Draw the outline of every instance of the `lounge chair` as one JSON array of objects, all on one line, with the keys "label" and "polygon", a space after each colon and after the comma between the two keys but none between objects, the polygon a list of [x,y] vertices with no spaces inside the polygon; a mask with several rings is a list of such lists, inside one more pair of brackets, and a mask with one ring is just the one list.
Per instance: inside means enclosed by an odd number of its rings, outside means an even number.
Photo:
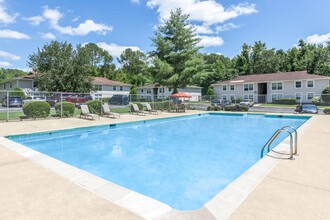
[{"label": "lounge chair", "polygon": [[86,119],[92,119],[92,120],[97,117],[98,117],[98,115],[90,113],[89,109],[87,105],[80,105],[81,109],[80,119],[82,117],[84,117]]},{"label": "lounge chair", "polygon": [[152,108],[149,103],[145,103],[146,109],[147,107],[147,112],[151,114],[154,114],[152,113],[157,114],[161,113],[161,111],[152,109]]},{"label": "lounge chair", "polygon": [[143,111],[141,111],[138,106],[137,104],[132,104],[131,107],[131,114],[137,113],[135,114],[140,115],[138,114],[144,115],[148,113],[149,112]]},{"label": "lounge chair", "polygon": [[113,118],[120,118],[120,114],[116,113],[110,111],[110,108],[108,104],[104,104],[102,105],[103,115],[108,117],[111,116]]}]

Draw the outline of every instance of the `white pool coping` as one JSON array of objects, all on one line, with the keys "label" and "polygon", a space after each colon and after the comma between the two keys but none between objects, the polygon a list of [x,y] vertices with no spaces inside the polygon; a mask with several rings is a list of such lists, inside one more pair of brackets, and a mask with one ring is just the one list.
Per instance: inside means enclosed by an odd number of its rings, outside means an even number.
[{"label": "white pool coping", "polygon": [[[0,137],[0,144],[35,162],[74,183],[97,195],[126,209],[145,219],[155,219],[173,211],[179,212],[166,204],[106,180],[63,162],[8,139],[4,137]],[[270,153],[266,155],[239,177],[231,183],[203,206],[203,208],[195,211],[190,211],[189,215],[193,216],[195,212],[209,212],[214,218],[219,220],[226,219],[231,215],[258,185],[278,163],[282,159],[287,156],[279,154],[274,154],[273,150],[282,152],[290,149],[288,137],[275,147]],[[297,129],[300,137],[310,125],[315,122],[312,117]],[[298,157],[299,155],[299,144],[298,146]]]}]

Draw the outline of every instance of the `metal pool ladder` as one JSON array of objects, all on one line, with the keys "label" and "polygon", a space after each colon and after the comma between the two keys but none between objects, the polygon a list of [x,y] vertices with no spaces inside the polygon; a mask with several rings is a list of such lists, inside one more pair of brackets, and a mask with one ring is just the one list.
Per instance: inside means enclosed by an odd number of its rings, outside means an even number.
[{"label": "metal pool ladder", "polygon": [[[261,151],[261,158],[263,158],[264,154],[264,150],[267,146],[267,153],[271,152],[270,151],[270,147],[271,145],[278,136],[283,132],[285,132],[289,134],[290,138],[290,159],[292,159],[294,154],[295,156],[297,153],[297,143],[298,135],[297,131],[294,127],[290,126],[285,126],[276,131],[262,148]],[[292,133],[294,133],[294,141],[293,141],[293,137]],[[293,148],[293,144],[294,142],[294,150]]]}]

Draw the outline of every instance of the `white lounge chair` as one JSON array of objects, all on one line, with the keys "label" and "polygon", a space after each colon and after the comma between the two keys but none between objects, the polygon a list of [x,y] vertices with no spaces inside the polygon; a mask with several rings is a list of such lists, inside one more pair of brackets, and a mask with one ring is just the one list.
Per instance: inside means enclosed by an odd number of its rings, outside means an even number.
[{"label": "white lounge chair", "polygon": [[98,117],[98,115],[90,113],[89,109],[87,105],[80,105],[81,109],[80,119],[82,117],[84,117],[86,119],[92,119],[92,120],[97,117]]},{"label": "white lounge chair", "polygon": [[144,115],[148,113],[149,112],[143,111],[141,111],[138,106],[137,104],[133,104],[130,106],[132,106],[131,110],[131,114],[137,113],[135,114],[140,115],[138,114]]},{"label": "white lounge chair", "polygon": [[103,115],[106,116],[111,116],[113,118],[120,118],[120,114],[118,113],[111,112],[110,108],[108,104],[103,104],[102,107],[103,111]]},{"label": "white lounge chair", "polygon": [[152,108],[149,103],[145,103],[146,109],[147,107],[147,112],[151,114],[154,114],[152,113],[157,114],[161,113],[161,111],[152,109]]}]

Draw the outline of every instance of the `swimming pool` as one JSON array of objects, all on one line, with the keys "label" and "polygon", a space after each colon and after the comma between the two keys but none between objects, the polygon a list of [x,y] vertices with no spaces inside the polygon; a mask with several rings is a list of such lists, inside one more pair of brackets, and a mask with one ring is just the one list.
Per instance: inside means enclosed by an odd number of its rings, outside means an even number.
[{"label": "swimming pool", "polygon": [[[260,149],[276,130],[287,125],[297,128],[309,118],[303,117],[283,117],[259,115],[233,115],[201,114],[167,119],[143,121],[137,122],[59,131],[7,137],[26,146],[115,183],[158,200],[180,210],[192,210],[200,208],[208,201],[260,159]],[[285,135],[277,141],[283,140]]]}]

